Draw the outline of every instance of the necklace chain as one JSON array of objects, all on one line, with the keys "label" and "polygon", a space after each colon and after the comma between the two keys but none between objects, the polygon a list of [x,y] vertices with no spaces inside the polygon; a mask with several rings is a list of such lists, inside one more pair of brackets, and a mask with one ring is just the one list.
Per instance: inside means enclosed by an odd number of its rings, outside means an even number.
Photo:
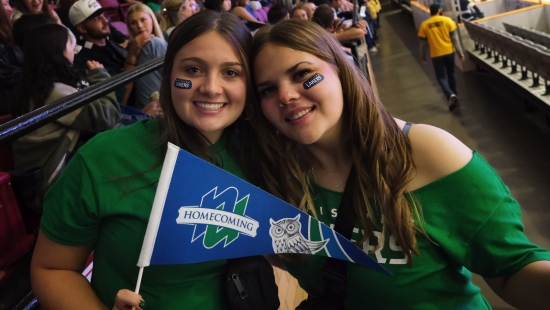
[{"label": "necklace chain", "polygon": [[[330,190],[335,190],[347,182],[347,179],[345,179],[345,180],[337,185],[333,188]],[[310,167],[309,171],[313,176],[315,182],[316,182],[315,171],[313,167]],[[339,171],[332,171],[328,172],[317,172],[320,174],[326,174],[338,172]]]}]

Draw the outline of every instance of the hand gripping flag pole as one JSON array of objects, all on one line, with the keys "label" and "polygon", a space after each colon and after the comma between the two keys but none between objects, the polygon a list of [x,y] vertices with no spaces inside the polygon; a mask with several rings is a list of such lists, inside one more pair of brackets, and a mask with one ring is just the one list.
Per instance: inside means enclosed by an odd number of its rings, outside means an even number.
[{"label": "hand gripping flag pole", "polygon": [[138,294],[144,268],[152,264],[186,264],[257,255],[292,253],[331,257],[354,263],[388,274],[390,273],[357,246],[327,226],[302,211],[222,169],[191,154],[169,143],[139,259],[137,264],[140,268],[136,288]]}]

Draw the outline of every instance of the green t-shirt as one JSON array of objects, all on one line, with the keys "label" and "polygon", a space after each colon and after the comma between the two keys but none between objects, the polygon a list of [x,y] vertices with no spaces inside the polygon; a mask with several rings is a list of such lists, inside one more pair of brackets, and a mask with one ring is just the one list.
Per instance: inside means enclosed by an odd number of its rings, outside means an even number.
[{"label": "green t-shirt", "polygon": [[[113,306],[117,291],[124,288],[134,290],[139,269],[136,265],[139,256],[160,174],[164,155],[158,141],[160,132],[157,121],[149,120],[97,135],[79,150],[45,198],[44,212],[41,222],[42,232],[50,239],[60,244],[72,246],[86,245],[95,243],[92,287],[101,300],[110,310]],[[221,278],[225,270],[226,260],[182,265],[155,265],[144,268],[140,292],[147,304],[147,309],[225,309]],[[227,152],[224,138],[214,146],[218,151],[223,162],[224,169],[239,177],[245,178],[233,158]]]},{"label": "green t-shirt", "polygon": [[[529,263],[541,260],[550,260],[550,252],[531,243],[524,234],[519,205],[510,195],[509,191],[495,172],[478,153],[474,152],[473,159],[462,169],[412,192],[422,207],[426,232],[432,241],[417,233],[417,245],[421,256],[413,256],[413,266],[408,266],[406,257],[392,236],[386,236],[378,249],[374,251],[377,240],[381,235],[381,225],[374,229],[373,235],[362,245],[362,249],[394,275],[388,276],[354,264],[348,264],[347,281],[346,309],[491,309],[480,293],[480,289],[471,282],[471,271],[486,277],[496,277],[514,273]],[[322,269],[325,261],[323,257],[309,256],[304,263],[285,262],[286,267],[308,293],[322,296]],[[318,218],[327,225],[334,224],[342,194],[314,185],[313,196]],[[362,231],[357,222],[352,239],[361,241]],[[321,240],[320,233],[312,227],[310,234],[313,241]]]}]

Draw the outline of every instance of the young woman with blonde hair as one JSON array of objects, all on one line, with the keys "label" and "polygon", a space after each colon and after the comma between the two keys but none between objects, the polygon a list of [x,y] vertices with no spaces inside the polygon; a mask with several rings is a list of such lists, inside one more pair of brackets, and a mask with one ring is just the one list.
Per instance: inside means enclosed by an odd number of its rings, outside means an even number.
[{"label": "young woman with blonde hair", "polygon": [[161,29],[169,35],[175,27],[188,18],[194,14],[194,8],[190,0],[164,0],[163,4],[162,13],[163,18],[160,23]]},{"label": "young woman with blonde hair", "polygon": [[[290,19],[259,31],[254,37],[252,55],[256,90],[260,101],[251,120],[259,135],[259,143],[265,156],[262,164],[265,188],[303,210],[314,214],[327,225],[334,224],[345,187],[349,186],[355,225],[351,239],[393,274],[389,276],[349,263],[340,287],[344,298],[335,309],[491,309],[478,288],[471,281],[471,271],[482,275],[496,293],[515,307],[529,309],[546,309],[550,301],[547,289],[550,284],[550,253],[529,241],[523,232],[520,208],[496,173],[480,155],[443,130],[427,125],[416,125],[394,118],[376,97],[369,83],[352,62],[347,59],[338,42],[320,27],[309,21]],[[308,293],[312,302],[317,296],[323,305],[331,303],[322,296],[335,292],[329,283],[323,283],[324,257],[308,256],[303,260],[281,260],[284,265]],[[310,230],[312,241],[322,237]]]},{"label": "young woman with blonde hair", "polygon": [[[153,59],[164,56],[167,46],[163,33],[152,10],[146,5],[140,2],[137,2],[129,8],[126,17],[126,22],[128,27],[130,38],[130,43],[128,47],[128,54],[125,61],[123,69],[124,71],[128,70]],[[149,103],[151,94],[160,90],[161,74],[161,70],[157,70],[127,85],[123,103],[142,109]],[[135,102],[128,102],[132,88],[135,87]]]}]

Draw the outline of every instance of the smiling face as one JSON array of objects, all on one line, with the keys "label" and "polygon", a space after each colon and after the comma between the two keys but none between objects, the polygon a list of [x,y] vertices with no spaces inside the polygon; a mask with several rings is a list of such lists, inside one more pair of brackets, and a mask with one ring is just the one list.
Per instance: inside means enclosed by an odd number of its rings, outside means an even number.
[{"label": "smiling face", "polygon": [[[335,68],[330,64],[310,54],[269,43],[261,50],[255,61],[255,76],[262,110],[267,119],[273,124],[278,131],[293,140],[306,145],[317,143],[333,143],[340,140],[342,122],[341,117],[344,105],[342,87]],[[316,74],[322,75],[324,80],[315,79]]]},{"label": "smiling face", "polygon": [[144,12],[134,12],[128,17],[129,21],[130,30],[135,37],[143,32],[152,33],[153,29],[153,25],[151,16]]},{"label": "smiling face", "polygon": [[[246,73],[242,63],[237,53],[231,44],[222,36],[215,31],[210,31],[198,37],[181,48],[176,55],[171,74],[171,95],[174,108],[180,119],[200,132],[212,143],[217,142],[223,134],[223,130],[237,120],[245,107],[246,95]],[[174,86],[175,79],[181,79],[191,81],[191,89],[184,89]]]},{"label": "smiling face", "polygon": [[25,5],[31,14],[38,14],[42,12],[43,0],[24,0]]}]

